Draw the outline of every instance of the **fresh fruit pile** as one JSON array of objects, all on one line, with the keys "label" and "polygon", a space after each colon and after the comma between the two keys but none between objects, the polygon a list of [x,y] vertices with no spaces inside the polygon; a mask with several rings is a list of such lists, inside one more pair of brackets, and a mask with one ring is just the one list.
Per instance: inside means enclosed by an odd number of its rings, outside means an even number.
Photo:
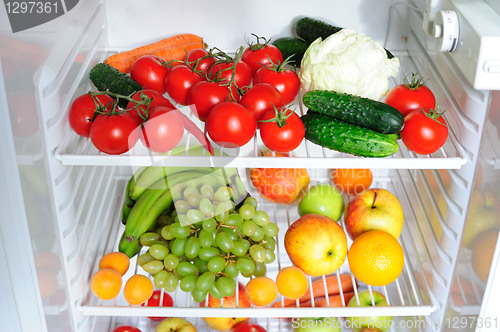
[{"label": "fresh fruit pile", "polygon": [[148,167],[138,171],[130,180],[127,189],[128,204],[126,201],[123,209],[125,228],[119,247],[120,251],[132,257],[138,254],[143,247],[148,249],[138,256],[138,264],[154,278],[154,286],[172,292],[179,286],[181,290],[191,293],[195,301],[200,302],[210,293],[213,297],[218,298],[233,295],[236,284],[235,279],[240,273],[245,277],[265,275],[267,264],[275,260],[275,237],[279,231],[277,225],[271,221],[268,214],[258,208],[256,199],[247,195],[246,188],[233,184],[239,179],[235,169],[217,170],[212,172],[208,169],[185,169],[180,172],[176,168]]},{"label": "fresh fruit pile", "polygon": [[[117,297],[121,290],[122,286],[122,278],[129,269],[130,261],[128,256],[121,252],[109,252],[100,258],[98,271],[92,277],[90,285],[92,293],[98,298],[102,300],[111,300]],[[143,275],[139,274],[134,274],[126,280],[123,290],[123,295],[126,301],[132,305],[137,305],[145,302],[153,296],[154,286],[150,279]]]},{"label": "fresh fruit pile", "polygon": [[256,210],[256,200],[249,196],[239,208],[234,208],[234,203],[230,201],[230,188],[223,186],[214,191],[203,185],[199,190],[192,187],[186,188],[183,197],[176,202],[176,211],[167,217],[166,225],[158,229],[143,234],[138,241],[149,249],[138,257],[138,263],[143,269],[154,277],[154,285],[172,292],[179,286],[181,290],[191,293],[195,301],[202,302],[209,292],[215,299],[233,295],[236,285],[235,279],[240,273],[245,277],[265,275],[266,271],[266,264],[273,262],[275,258],[275,237],[278,231],[276,224],[270,222],[269,216],[264,211]]}]

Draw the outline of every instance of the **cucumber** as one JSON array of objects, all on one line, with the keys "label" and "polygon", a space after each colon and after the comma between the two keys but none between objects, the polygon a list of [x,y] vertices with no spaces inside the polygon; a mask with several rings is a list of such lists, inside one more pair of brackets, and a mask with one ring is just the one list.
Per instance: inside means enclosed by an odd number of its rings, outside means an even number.
[{"label": "cucumber", "polygon": [[387,135],[354,125],[340,121],[328,116],[311,112],[309,112],[301,117],[305,127],[305,138],[314,143],[330,149],[358,156],[369,157],[386,157],[392,155],[398,151],[399,147],[396,141]]},{"label": "cucumber", "polygon": [[[332,25],[321,20],[310,17],[304,17],[295,22],[294,26],[296,35],[310,43],[320,37],[324,40],[331,35],[341,30],[343,28]],[[386,49],[385,49],[388,59],[390,59],[394,57],[392,53]]]},{"label": "cucumber", "polygon": [[397,109],[385,103],[362,97],[350,94],[324,90],[312,90],[303,95],[303,104],[311,111],[332,117],[338,120],[376,131],[385,134],[396,134],[400,133],[404,125],[404,117]]},{"label": "cucumber", "polygon": [[[89,75],[92,82],[97,89],[99,91],[103,92],[108,90],[110,92],[126,96],[132,95],[134,93],[143,89],[139,83],[126,74],[111,66],[105,63],[97,63],[91,70]],[[125,108],[129,104],[127,100],[118,98],[118,106]]]},{"label": "cucumber", "polygon": [[304,17],[295,22],[295,33],[301,38],[310,43],[311,43],[320,37],[324,40],[329,36],[336,33],[342,29],[341,27],[337,27],[327,23],[321,20],[308,17]]},{"label": "cucumber", "polygon": [[272,44],[277,47],[281,52],[284,60],[290,57],[291,64],[297,67],[300,67],[301,61],[304,54],[308,47],[309,47],[310,43],[301,39],[293,37],[283,37],[276,39]]}]

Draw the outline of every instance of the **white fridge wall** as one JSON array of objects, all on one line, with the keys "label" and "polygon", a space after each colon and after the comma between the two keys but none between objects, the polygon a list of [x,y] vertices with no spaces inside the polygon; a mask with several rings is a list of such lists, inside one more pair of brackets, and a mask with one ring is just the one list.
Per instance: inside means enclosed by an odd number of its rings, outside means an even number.
[{"label": "white fridge wall", "polygon": [[[292,0],[251,0],[235,1],[229,0],[201,1],[185,1],[177,2],[156,0],[134,1],[106,0],[109,46],[114,49],[127,48],[162,39],[171,35],[184,32],[194,33],[203,37],[209,46],[216,46],[227,51],[234,51],[248,40],[253,41],[252,33],[268,38],[290,35],[292,21],[302,16],[313,16],[343,27],[363,33],[380,42],[384,42],[388,25],[389,7],[398,1],[377,0],[368,2],[363,0],[345,1],[330,1],[312,0],[308,1]],[[392,30],[402,32],[402,26],[393,25]]]}]

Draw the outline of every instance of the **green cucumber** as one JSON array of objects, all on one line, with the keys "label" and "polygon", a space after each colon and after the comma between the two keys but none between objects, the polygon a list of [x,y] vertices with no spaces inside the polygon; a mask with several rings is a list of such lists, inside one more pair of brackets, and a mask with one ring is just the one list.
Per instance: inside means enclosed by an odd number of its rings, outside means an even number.
[{"label": "green cucumber", "polygon": [[310,141],[321,146],[334,150],[358,156],[369,157],[386,157],[394,154],[398,151],[399,147],[396,141],[389,136],[364,128],[337,120],[331,117],[311,112],[309,112],[301,117],[305,127],[305,138]]},{"label": "green cucumber", "polygon": [[[90,79],[98,91],[104,92],[107,91],[125,96],[129,96],[143,89],[142,86],[128,75],[105,63],[97,63],[91,70],[89,74]],[[125,108],[129,102],[124,99],[119,99],[118,104],[121,108]]]},{"label": "green cucumber", "polygon": [[304,54],[308,47],[309,47],[310,43],[301,39],[293,37],[283,37],[276,39],[272,44],[277,47],[281,52],[284,60],[290,57],[291,64],[297,67],[300,67],[301,61]]},{"label": "green cucumber", "polygon": [[[301,38],[310,43],[311,43],[320,37],[324,40],[331,35],[336,33],[343,28],[332,25],[321,20],[310,17],[303,17],[295,22],[294,26],[296,35]],[[385,49],[388,59],[390,59],[394,57],[392,53],[386,49]]]},{"label": "green cucumber", "polygon": [[404,125],[404,117],[397,109],[385,103],[362,97],[345,93],[339,93],[334,91],[320,90],[312,90],[303,95],[303,104],[311,111],[332,117],[338,120],[376,131],[385,134],[396,134],[400,133]]},{"label": "green cucumber", "polygon": [[336,33],[342,29],[341,27],[337,27],[327,23],[321,20],[310,17],[304,17],[295,22],[295,33],[301,38],[310,43],[311,43],[320,37],[324,40],[329,36]]}]

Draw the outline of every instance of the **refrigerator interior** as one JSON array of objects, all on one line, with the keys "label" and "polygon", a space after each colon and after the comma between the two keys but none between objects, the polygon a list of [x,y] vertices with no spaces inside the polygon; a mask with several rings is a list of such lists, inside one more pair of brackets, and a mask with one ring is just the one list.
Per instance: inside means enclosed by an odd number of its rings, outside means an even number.
[{"label": "refrigerator interior", "polygon": [[[209,5],[201,1],[174,4],[155,0],[135,2],[88,0],[58,19],[14,36],[2,22],[0,69],[0,107],[10,120],[2,124],[2,155],[16,156],[2,163],[2,174],[14,193],[2,200],[2,210],[7,212],[6,217],[19,219],[17,224],[1,222],[2,260],[7,271],[2,275],[11,307],[2,304],[2,313],[20,315],[19,330],[62,331],[112,331],[115,326],[130,324],[144,331],[154,331],[155,324],[147,316],[187,317],[200,331],[208,328],[200,317],[249,317],[270,331],[292,329],[293,321],[281,317],[303,317],[394,316],[394,331],[413,330],[450,330],[465,331],[498,326],[494,295],[500,291],[499,252],[496,237],[489,237],[491,254],[482,255],[482,275],[478,273],[471,239],[482,230],[498,233],[499,184],[500,96],[499,91],[476,90],[449,54],[432,49],[434,40],[422,30],[422,16],[426,2],[366,1],[245,1],[236,3],[224,0]],[[102,254],[115,250],[123,228],[120,217],[127,180],[141,165],[236,167],[249,190],[281,230],[277,238],[276,260],[268,266],[267,275],[274,279],[279,269],[291,265],[282,242],[287,227],[298,218],[297,204],[285,206],[271,204],[259,197],[246,177],[250,167],[284,167],[281,158],[261,158],[262,141],[258,135],[238,151],[224,149],[225,155],[204,158],[151,154],[139,143],[127,154],[116,156],[100,154],[88,140],[79,137],[69,128],[67,116],[69,106],[76,97],[92,89],[88,76],[90,68],[111,54],[182,32],[198,34],[210,45],[232,53],[255,33],[272,39],[290,34],[293,19],[306,15],[317,17],[368,35],[381,43],[400,59],[399,77],[391,81],[391,86],[399,84],[408,73],[417,72],[427,78],[427,85],[435,94],[450,129],[450,136],[443,148],[431,155],[417,155],[399,143],[400,151],[392,157],[377,159],[356,157],[328,150],[305,140],[295,151],[285,167],[307,168],[313,183],[330,181],[326,170],[336,168],[370,168],[374,173],[373,187],[386,188],[395,194],[403,206],[405,223],[400,240],[405,252],[405,265],[402,275],[389,286],[371,287],[358,282],[357,292],[366,289],[382,292],[388,299],[389,307],[354,308],[345,306],[334,308],[200,308],[187,293],[178,290],[171,294],[176,306],[172,308],[152,308],[127,305],[121,294],[116,300],[100,301],[90,291],[89,283]],[[300,114],[307,112],[298,97],[292,106]],[[148,275],[133,262],[125,278],[136,272]],[[185,134],[182,144],[188,147],[196,144],[190,135]],[[335,274],[350,272],[347,260]],[[181,107],[199,126],[204,127],[185,107]]]}]

